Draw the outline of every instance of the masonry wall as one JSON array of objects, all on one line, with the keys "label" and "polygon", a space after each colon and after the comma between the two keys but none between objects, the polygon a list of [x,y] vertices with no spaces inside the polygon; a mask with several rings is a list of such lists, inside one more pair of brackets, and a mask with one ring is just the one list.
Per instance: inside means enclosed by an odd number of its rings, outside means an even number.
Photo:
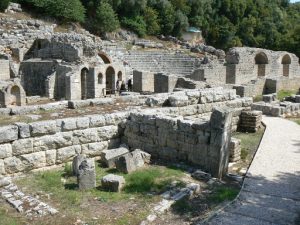
[{"label": "masonry wall", "polygon": [[150,72],[146,72],[144,71],[142,72],[135,70],[133,72],[133,91],[136,92],[154,92],[154,74]]},{"label": "masonry wall", "polygon": [[10,78],[10,73],[9,60],[1,60],[0,58],[0,80],[9,80]]},{"label": "masonry wall", "polygon": [[20,70],[22,84],[28,96],[35,96],[33,95],[45,96],[46,94],[46,83],[47,77],[53,73],[56,69],[57,66],[55,62],[51,60],[49,61],[31,60],[27,60],[29,61],[24,61],[21,63]]},{"label": "masonry wall", "polygon": [[71,160],[76,155],[82,153],[90,157],[99,156],[102,150],[115,147],[119,145],[121,134],[118,125],[129,115],[125,113],[116,113],[108,115],[98,115],[75,118],[71,118],[48,121],[36,122],[28,124],[24,123],[18,123],[15,125],[6,126],[0,128],[0,175],[7,175],[43,167],[62,164]]},{"label": "masonry wall", "polygon": [[153,157],[175,162],[185,162],[194,164],[211,173],[216,177],[221,177],[226,172],[228,161],[228,151],[227,144],[231,131],[231,123],[232,115],[230,111],[215,110],[212,115],[210,121],[204,122],[184,120],[180,117],[174,117],[159,115],[150,115],[136,114],[132,113],[129,120],[126,123],[125,135],[128,145],[133,148],[140,148],[150,153]]}]

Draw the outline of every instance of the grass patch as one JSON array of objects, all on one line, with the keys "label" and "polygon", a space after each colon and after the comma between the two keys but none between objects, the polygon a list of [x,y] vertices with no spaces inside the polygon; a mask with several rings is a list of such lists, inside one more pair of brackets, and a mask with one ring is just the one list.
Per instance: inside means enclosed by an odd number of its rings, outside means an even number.
[{"label": "grass patch", "polygon": [[227,201],[231,201],[238,195],[239,191],[238,189],[227,187],[219,187],[221,188],[217,188],[214,192],[209,198],[212,202],[219,203],[223,202],[227,200]]},{"label": "grass patch", "polygon": [[277,95],[277,99],[279,99],[281,101],[286,97],[297,94],[297,91],[295,90],[282,90],[278,91]]},{"label": "grass patch", "polygon": [[233,137],[241,140],[241,159],[244,161],[250,160],[250,159],[256,151],[259,145],[264,132],[264,129],[260,129],[255,133],[242,133],[238,132],[233,134]]},{"label": "grass patch", "polygon": [[253,99],[254,102],[259,102],[263,100],[263,96],[261,95],[256,95]]},{"label": "grass patch", "polygon": [[3,225],[18,225],[20,224],[20,220],[16,218],[10,217],[12,216],[7,215],[7,211],[4,209],[0,209],[0,224]]},{"label": "grass patch", "polygon": [[176,202],[172,205],[172,210],[176,213],[180,215],[181,215],[192,212],[192,211],[196,209],[190,204],[190,203],[189,199],[184,198]]}]

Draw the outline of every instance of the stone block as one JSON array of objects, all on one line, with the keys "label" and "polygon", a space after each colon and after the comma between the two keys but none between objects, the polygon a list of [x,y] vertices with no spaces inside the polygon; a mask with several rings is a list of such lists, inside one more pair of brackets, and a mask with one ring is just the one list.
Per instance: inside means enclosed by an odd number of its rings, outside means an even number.
[{"label": "stone block", "polygon": [[48,166],[55,165],[56,163],[56,150],[48,150],[45,152],[46,160],[46,165]]},{"label": "stone block", "polygon": [[[89,128],[91,129],[80,130],[76,130],[73,132],[74,138],[77,138],[80,144],[84,144],[96,142],[100,142],[101,140],[98,133],[100,128]],[[108,131],[108,129],[104,131],[104,128],[103,131],[102,136],[103,134],[103,139],[110,139],[108,138],[104,138],[105,137],[110,134],[107,133],[106,135],[105,131],[109,132]]]},{"label": "stone block", "polygon": [[296,103],[300,103],[300,95],[296,95],[295,97],[295,101]]},{"label": "stone block", "polygon": [[85,129],[89,127],[90,119],[87,117],[83,117],[79,118],[76,118],[76,125],[77,129]]},{"label": "stone block", "polygon": [[[12,183],[10,178],[6,177],[2,177],[4,178],[0,178],[0,188],[10,185]],[[1,175],[1,171],[0,169],[0,173]],[[1,166],[1,162],[0,164]]]},{"label": "stone block", "polygon": [[103,189],[108,191],[115,192],[120,192],[122,188],[123,188],[125,184],[125,180],[123,176],[113,175],[114,174],[109,174],[105,176],[101,179],[101,184]]},{"label": "stone block", "polygon": [[40,136],[50,134],[55,134],[57,131],[56,121],[42,121],[40,122],[36,122],[28,124],[30,125],[31,135],[34,136]]},{"label": "stone block", "polygon": [[129,153],[129,151],[128,149],[124,147],[120,147],[120,148],[105,150],[101,152],[101,159],[104,164],[109,168],[115,167],[116,160],[121,156],[125,154]]},{"label": "stone block", "polygon": [[12,156],[12,148],[11,144],[4,144],[0,145],[0,159],[2,159],[7,158]]},{"label": "stone block", "polygon": [[79,166],[79,168],[77,178],[78,186],[80,190],[86,190],[91,189],[96,187],[96,179],[95,164],[94,159],[85,159],[84,162],[83,160]]},{"label": "stone block", "polygon": [[74,145],[76,146],[72,146],[63,148],[57,150],[57,163],[62,163],[70,161],[74,156],[81,153],[81,146],[79,145]]},{"label": "stone block", "polygon": [[11,174],[23,171],[26,167],[24,164],[19,158],[15,157],[11,157],[4,159],[4,161],[5,169],[6,173]]},{"label": "stone block", "polygon": [[130,173],[144,166],[146,162],[150,162],[151,155],[138,149],[134,151],[121,156],[121,157],[118,158],[116,162],[116,168],[120,171],[124,173]]},{"label": "stone block", "polygon": [[90,119],[90,125],[88,126],[93,127],[100,127],[105,126],[106,120],[105,121],[105,116],[103,115],[93,115],[89,117]]},{"label": "stone block", "polygon": [[211,175],[211,174],[205,172],[200,170],[195,170],[197,171],[193,172],[192,177],[197,180],[204,181],[206,182],[210,180],[212,176]]},{"label": "stone block", "polygon": [[24,154],[32,153],[33,151],[33,139],[21,139],[14,141],[12,144],[12,152],[14,156],[16,156]]},{"label": "stone block", "polygon": [[25,123],[22,123],[18,122],[20,123],[15,123],[16,127],[17,125],[19,130],[18,136],[19,134],[19,138],[26,138],[30,137],[30,128],[29,124]]},{"label": "stone block", "polygon": [[189,105],[189,100],[188,96],[183,94],[181,95],[174,94],[176,95],[169,96],[168,100],[170,105],[172,106],[170,107],[181,107]]},{"label": "stone block", "polygon": [[18,139],[18,127],[14,125],[8,125],[10,126],[6,126],[0,127],[0,144],[3,143],[10,142]]},{"label": "stone block", "polygon": [[276,93],[274,94],[263,95],[263,101],[267,103],[272,103],[270,102],[276,101],[277,94]]},{"label": "stone block", "polygon": [[108,147],[108,142],[106,141],[102,142],[99,142],[86,144],[82,145],[82,154],[86,154],[88,156],[100,156],[102,151],[107,149]]},{"label": "stone block", "polygon": [[69,118],[60,120],[58,120],[62,122],[60,124],[61,128],[61,131],[66,132],[64,131],[69,131],[76,130],[77,126],[76,125],[76,119],[74,118]]},{"label": "stone block", "polygon": [[35,169],[36,168],[41,168],[46,166],[46,159],[45,152],[37,152],[35,153],[27,154],[23,155],[20,157],[27,168]]},{"label": "stone block", "polygon": [[73,173],[75,176],[79,175],[79,167],[84,160],[86,160],[86,155],[82,154],[81,154],[79,155],[78,155],[73,158],[72,165],[72,169]]}]

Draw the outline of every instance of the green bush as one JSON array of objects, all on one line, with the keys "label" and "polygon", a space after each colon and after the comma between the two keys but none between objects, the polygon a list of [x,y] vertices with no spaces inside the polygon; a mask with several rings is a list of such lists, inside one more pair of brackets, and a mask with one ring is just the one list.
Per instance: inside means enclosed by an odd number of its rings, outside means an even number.
[{"label": "green bush", "polygon": [[4,11],[7,7],[10,2],[10,0],[0,0],[0,11]]},{"label": "green bush", "polygon": [[97,8],[96,12],[96,16],[90,21],[94,24],[93,28],[94,26],[95,31],[102,33],[107,32],[111,32],[115,30],[120,26],[118,18],[113,9],[111,5],[105,2],[102,2]]},{"label": "green bush", "polygon": [[138,16],[134,18],[123,18],[122,23],[123,26],[131,30],[136,33],[137,33],[138,36],[141,37],[145,36],[146,34],[147,29],[146,28],[147,26],[143,18],[144,17]]},{"label": "green bush", "polygon": [[83,22],[85,18],[85,9],[82,4],[80,0],[63,0],[65,1],[59,0],[20,0],[20,3],[23,4],[32,10],[33,10],[38,13],[40,13],[44,15],[51,16],[58,19],[62,22],[67,22],[71,21],[78,22]]}]

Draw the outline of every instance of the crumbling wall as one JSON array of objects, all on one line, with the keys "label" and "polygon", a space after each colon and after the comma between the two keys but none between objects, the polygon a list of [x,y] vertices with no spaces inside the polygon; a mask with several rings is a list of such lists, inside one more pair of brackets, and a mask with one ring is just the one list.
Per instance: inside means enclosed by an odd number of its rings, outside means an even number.
[{"label": "crumbling wall", "polygon": [[213,176],[220,177],[226,172],[227,168],[229,154],[228,151],[228,143],[230,139],[232,114],[230,108],[224,109],[215,109],[213,113],[210,121],[199,121],[185,120],[181,117],[174,117],[159,115],[136,114],[134,113],[130,114],[130,118],[126,123],[126,128],[124,133],[129,146],[133,148],[139,148],[148,152],[154,157],[171,161],[177,161],[191,163],[197,165],[213,174]]},{"label": "crumbling wall", "polygon": [[33,96],[37,95],[42,96],[46,96],[46,83],[47,77],[53,73],[56,69],[57,68],[57,64],[55,61],[51,60],[40,60],[30,59],[32,60],[27,60],[22,62],[20,66],[20,73],[22,85],[23,85],[27,95],[29,96]]}]

